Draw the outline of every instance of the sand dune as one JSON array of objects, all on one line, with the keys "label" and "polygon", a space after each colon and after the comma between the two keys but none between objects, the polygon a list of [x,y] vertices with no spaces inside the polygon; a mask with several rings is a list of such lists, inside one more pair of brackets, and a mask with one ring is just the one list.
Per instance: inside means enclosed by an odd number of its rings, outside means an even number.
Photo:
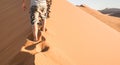
[{"label": "sand dune", "polygon": [[16,0],[9,1],[7,0],[1,0],[0,3],[0,10],[1,8],[0,13],[0,42],[1,40],[0,45],[0,65],[10,65],[8,64],[13,57],[18,53],[21,47],[25,42],[26,40],[25,41],[25,36],[29,33],[30,29],[30,25],[27,21],[29,20],[27,19],[28,13],[26,14],[22,11],[21,6],[21,2]]},{"label": "sand dune", "polygon": [[110,15],[111,16],[120,17],[120,12],[119,14],[120,10],[119,8],[106,8],[102,10],[99,10],[101,13]]},{"label": "sand dune", "polygon": [[[50,50],[46,52],[42,52],[37,54],[34,56],[27,53],[25,53],[19,52],[20,48],[25,44],[30,42],[28,41],[26,41],[26,37],[30,32],[31,34],[31,27],[28,16],[29,15],[28,11],[24,12],[22,10],[20,6],[21,6],[21,1],[19,0],[18,1],[14,0],[7,2],[9,0],[1,0],[0,5],[1,5],[0,8],[2,8],[2,10],[0,10],[0,24],[0,37],[1,42],[0,47],[0,65],[120,65],[120,61],[119,63],[120,57],[120,43],[120,37],[119,32],[110,27],[104,23],[100,20],[89,14],[77,7],[71,4],[64,0],[53,0],[52,3],[51,13],[50,17],[47,21],[47,27],[48,31],[46,33],[46,43],[50,46]],[[1,6],[4,4],[6,6]]]},{"label": "sand dune", "polygon": [[85,5],[82,5],[85,7],[78,6],[78,7],[91,15],[92,15],[98,19],[105,23],[111,27],[117,30],[118,31],[120,31],[120,18],[106,15],[99,12],[99,11],[92,9]]}]

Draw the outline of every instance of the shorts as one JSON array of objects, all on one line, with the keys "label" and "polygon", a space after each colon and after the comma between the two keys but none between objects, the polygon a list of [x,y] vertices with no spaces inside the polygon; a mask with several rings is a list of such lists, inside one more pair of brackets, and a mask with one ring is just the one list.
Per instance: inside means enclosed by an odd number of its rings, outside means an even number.
[{"label": "shorts", "polygon": [[[47,5],[43,4],[39,5],[32,5],[30,9],[30,14],[31,24],[32,24],[36,23],[34,22],[39,23],[39,17],[42,17],[40,18],[44,20],[45,18],[46,20],[47,14]],[[41,10],[42,14],[40,12]]]}]

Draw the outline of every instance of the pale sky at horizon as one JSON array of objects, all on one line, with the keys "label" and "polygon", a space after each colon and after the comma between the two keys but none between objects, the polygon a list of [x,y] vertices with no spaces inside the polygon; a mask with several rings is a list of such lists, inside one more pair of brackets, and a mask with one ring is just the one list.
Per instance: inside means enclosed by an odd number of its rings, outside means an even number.
[{"label": "pale sky at horizon", "polygon": [[67,0],[70,2],[74,4],[74,5],[85,4],[94,9],[98,10],[108,8],[120,8],[120,0]]}]

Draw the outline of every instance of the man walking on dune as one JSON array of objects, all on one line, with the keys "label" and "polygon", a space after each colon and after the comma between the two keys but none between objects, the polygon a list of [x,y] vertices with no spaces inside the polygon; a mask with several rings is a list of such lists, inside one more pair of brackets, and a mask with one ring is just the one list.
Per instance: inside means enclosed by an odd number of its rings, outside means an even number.
[{"label": "man walking on dune", "polygon": [[[30,7],[30,17],[33,31],[34,41],[35,42],[41,41],[38,39],[38,24],[41,22],[39,21],[41,18],[42,24],[42,31],[44,32],[41,32],[41,37],[40,37],[41,39],[42,35],[45,31],[45,27],[47,14],[47,4],[46,0],[31,0]],[[23,9],[26,10],[26,6],[25,1],[27,0],[21,0],[23,1],[22,4]]]},{"label": "man walking on dune", "polygon": [[[47,1],[45,0],[31,0],[30,7],[30,16],[32,27],[33,34],[34,38],[33,43],[36,43],[43,40],[41,39],[42,37],[42,36],[45,32],[45,27],[47,15]],[[39,48],[39,50],[33,49],[35,50],[28,50],[24,49],[28,46],[30,45],[23,46],[21,49],[21,51],[26,52],[33,54],[34,54],[41,51],[41,50],[43,46],[43,44],[40,44],[36,45],[36,48],[40,47]],[[38,39],[38,34],[39,30],[38,32],[39,25],[37,25],[41,23],[39,22],[42,22],[42,28],[40,38],[39,36],[40,39]],[[26,9],[26,6],[25,1],[27,0],[22,0],[22,6],[25,12]]]}]

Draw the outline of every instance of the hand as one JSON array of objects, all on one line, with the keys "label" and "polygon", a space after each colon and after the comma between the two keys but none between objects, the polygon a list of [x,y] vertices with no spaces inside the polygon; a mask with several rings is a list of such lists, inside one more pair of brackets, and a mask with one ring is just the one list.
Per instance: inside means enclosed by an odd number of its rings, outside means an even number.
[{"label": "hand", "polygon": [[22,5],[23,10],[25,11],[27,8],[24,2]]}]

